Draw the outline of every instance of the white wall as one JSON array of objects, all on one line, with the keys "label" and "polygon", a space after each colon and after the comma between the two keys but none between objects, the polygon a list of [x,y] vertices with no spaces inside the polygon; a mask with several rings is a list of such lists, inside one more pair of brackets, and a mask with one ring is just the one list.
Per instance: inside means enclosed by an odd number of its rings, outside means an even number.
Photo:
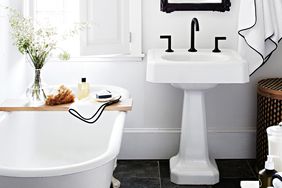
[{"label": "white wall", "polygon": [[[133,111],[128,113],[124,137],[120,155],[120,158],[137,158],[141,159],[162,158],[168,158],[174,154],[178,150],[179,134],[181,123],[183,92],[167,84],[154,84],[146,82],[145,78],[146,70],[146,59],[142,62],[98,62],[92,63],[86,62],[74,63],[70,62],[48,63],[44,69],[43,74],[43,80],[49,84],[74,84],[78,82],[80,78],[86,76],[89,82],[93,84],[109,84],[118,85],[128,89],[132,95],[134,102]],[[216,158],[250,158],[255,156],[256,99],[256,83],[260,78],[279,76],[282,74],[282,69],[278,60],[282,58],[281,47],[273,56],[267,64],[251,77],[250,83],[244,84],[221,85],[207,92],[206,100],[207,104],[207,121],[209,132],[209,138],[210,150]],[[239,4],[239,0],[231,0],[232,4],[231,11],[226,13],[210,12],[178,12],[167,14],[159,11],[159,0],[143,0],[143,49],[144,53],[151,48],[166,48],[166,43],[158,39],[161,34],[172,34],[173,44],[173,48],[184,48],[188,49],[190,45],[190,22],[193,17],[198,17],[200,25],[200,32],[196,32],[196,47],[201,48],[212,48],[214,44],[214,36],[227,36],[228,40],[221,42],[221,47],[232,48],[236,49],[237,45],[237,17]],[[9,62],[14,61],[9,56],[4,62]],[[6,81],[1,78],[1,84]]]},{"label": "white wall", "polygon": [[[23,92],[23,88],[26,88],[26,68],[27,64],[24,61],[23,57],[18,53],[16,49],[12,44],[11,37],[9,32],[8,21],[7,12],[0,6],[0,87],[1,85],[0,94],[0,101],[4,100],[7,97],[14,97],[18,96]],[[13,7],[21,11],[22,9],[22,1],[0,0],[0,5]]]}]

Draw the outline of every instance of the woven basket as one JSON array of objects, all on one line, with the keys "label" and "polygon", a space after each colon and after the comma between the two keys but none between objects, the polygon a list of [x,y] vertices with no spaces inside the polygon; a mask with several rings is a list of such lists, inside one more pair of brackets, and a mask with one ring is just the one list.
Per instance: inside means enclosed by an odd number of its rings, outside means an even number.
[{"label": "woven basket", "polygon": [[264,169],[264,162],[266,161],[268,153],[268,145],[266,129],[271,126],[279,124],[282,120],[282,78],[271,78],[269,79],[265,79],[258,82],[257,89],[257,136],[256,151],[257,165],[258,169]]}]

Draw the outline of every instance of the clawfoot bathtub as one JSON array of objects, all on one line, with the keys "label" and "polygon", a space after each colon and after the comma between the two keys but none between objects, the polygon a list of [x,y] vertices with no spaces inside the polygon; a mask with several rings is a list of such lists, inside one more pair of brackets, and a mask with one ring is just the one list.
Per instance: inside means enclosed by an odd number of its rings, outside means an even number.
[{"label": "clawfoot bathtub", "polygon": [[[120,149],[121,142],[126,112],[116,111],[105,111],[97,122],[92,125],[87,124],[73,117],[67,112],[49,112],[51,111],[43,112],[35,111],[33,112],[3,112],[0,117],[0,188],[109,188],[111,183],[112,175],[116,159]],[[113,86],[111,89],[116,89],[121,92],[123,97],[128,97],[128,91]]]}]

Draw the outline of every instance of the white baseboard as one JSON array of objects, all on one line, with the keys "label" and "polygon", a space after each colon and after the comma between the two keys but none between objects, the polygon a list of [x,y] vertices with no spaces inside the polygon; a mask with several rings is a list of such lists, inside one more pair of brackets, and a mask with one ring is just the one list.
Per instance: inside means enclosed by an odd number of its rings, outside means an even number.
[{"label": "white baseboard", "polygon": [[[126,128],[124,131],[123,140],[119,157],[119,159],[168,159],[172,156],[176,154],[178,150],[179,144],[180,129],[144,128]],[[213,156],[218,159],[224,159],[231,158],[229,159],[242,158],[255,158],[255,148],[256,130],[252,128],[243,128],[245,129],[231,130],[224,130],[208,129],[208,138],[210,153]]]}]

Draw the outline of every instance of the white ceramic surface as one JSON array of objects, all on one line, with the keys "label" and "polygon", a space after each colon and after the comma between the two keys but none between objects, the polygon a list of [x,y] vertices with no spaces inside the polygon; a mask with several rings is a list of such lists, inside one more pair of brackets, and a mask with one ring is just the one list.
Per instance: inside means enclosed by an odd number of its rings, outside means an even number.
[{"label": "white ceramic surface", "polygon": [[[95,124],[89,125],[77,119],[67,112],[18,112],[4,113],[0,121],[0,148],[1,152],[0,159],[0,188],[52,188],[56,187],[65,188],[94,188],[109,187],[116,158],[119,153],[126,113],[125,112],[105,111]],[[128,92],[121,88],[109,86],[98,86],[91,89],[96,90],[104,88],[120,92],[123,97],[129,97]]]},{"label": "white ceramic surface", "polygon": [[219,172],[217,166],[213,157],[209,155],[207,139],[206,114],[205,107],[204,89],[209,89],[216,86],[216,84],[197,84],[201,87],[195,87],[198,85],[184,84],[173,84],[173,86],[184,90],[184,97],[182,119],[182,126],[181,133],[179,150],[178,154],[170,159],[170,165],[171,181],[177,184],[200,185],[211,185],[215,184],[219,182]]},{"label": "white ceramic surface", "polygon": [[276,125],[278,126],[274,126],[268,127],[266,131],[267,131],[268,149],[269,150],[268,152],[271,157],[272,157],[274,164],[275,170],[279,171],[277,172],[282,172],[282,146],[281,148],[282,142],[282,125]]},{"label": "white ceramic surface", "polygon": [[244,83],[249,82],[249,75],[248,66],[247,62],[240,57],[236,51],[227,49],[222,49],[222,53],[214,53],[209,49],[199,49],[198,52],[189,52],[185,49],[175,49],[175,52],[171,53],[166,52],[162,49],[153,49],[148,51],[147,72],[147,81],[155,83]]},{"label": "white ceramic surface", "polygon": [[248,63],[240,57],[236,51],[223,49],[221,53],[213,53],[212,50],[203,49],[192,53],[182,49],[177,49],[172,53],[168,53],[163,50],[157,49],[153,49],[148,51],[147,72],[147,81],[155,83],[170,83],[175,87],[184,90],[184,97],[182,117],[182,125],[179,152],[170,159],[170,165],[171,181],[177,184],[200,185],[212,185],[219,182],[219,172],[214,159],[209,154],[207,139],[206,117],[204,91],[217,86],[217,84],[226,83],[245,83],[249,81]]}]

